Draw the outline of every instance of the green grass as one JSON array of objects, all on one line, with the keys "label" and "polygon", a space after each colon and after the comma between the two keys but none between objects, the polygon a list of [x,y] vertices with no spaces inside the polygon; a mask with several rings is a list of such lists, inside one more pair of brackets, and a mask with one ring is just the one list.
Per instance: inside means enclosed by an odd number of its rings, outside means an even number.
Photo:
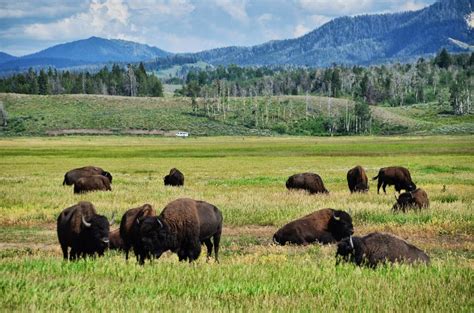
[{"label": "green grass", "polygon": [[[398,137],[342,137],[338,138],[292,137],[261,138],[253,137],[220,137],[189,139],[115,136],[97,137],[0,138],[0,305],[1,311],[130,311],[233,311],[320,311],[473,312],[474,270],[474,149],[472,136]],[[153,204],[158,212],[170,201],[180,197],[202,199],[214,204],[223,211],[224,223],[220,264],[205,261],[203,254],[196,264],[179,264],[176,255],[167,254],[161,259],[140,268],[133,258],[127,264],[122,255],[112,252],[101,258],[73,263],[63,262],[55,231],[55,220],[61,210],[81,200],[93,201],[100,213],[107,215],[117,212],[117,222],[126,209],[147,203]],[[309,212],[326,207],[348,210],[353,217],[356,234],[361,235],[374,231],[389,232],[406,239],[426,251],[433,258],[430,266],[405,266],[383,267],[373,270],[346,265],[335,267],[335,246],[278,247],[271,244],[271,237],[278,227]],[[395,201],[393,187],[388,187],[387,194],[377,195],[375,182],[371,181],[369,194],[348,194],[346,178],[347,170],[358,164],[364,166],[371,179],[381,166],[400,165],[408,167],[416,184],[427,191],[431,204],[430,209],[393,214],[390,210]],[[113,191],[74,195],[71,188],[61,185],[66,170],[85,165],[102,166],[113,174]],[[330,195],[317,195],[286,191],[285,179],[293,173],[311,171],[321,174]],[[185,175],[185,188],[164,187],[162,179],[172,166],[179,168]]]}]

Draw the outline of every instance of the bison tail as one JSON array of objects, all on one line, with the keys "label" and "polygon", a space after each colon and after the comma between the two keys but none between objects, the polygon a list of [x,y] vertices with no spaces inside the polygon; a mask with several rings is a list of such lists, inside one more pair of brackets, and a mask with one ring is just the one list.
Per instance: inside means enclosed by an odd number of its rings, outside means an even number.
[{"label": "bison tail", "polygon": [[379,175],[378,173],[377,176],[373,177],[372,180],[374,180],[378,179]]}]

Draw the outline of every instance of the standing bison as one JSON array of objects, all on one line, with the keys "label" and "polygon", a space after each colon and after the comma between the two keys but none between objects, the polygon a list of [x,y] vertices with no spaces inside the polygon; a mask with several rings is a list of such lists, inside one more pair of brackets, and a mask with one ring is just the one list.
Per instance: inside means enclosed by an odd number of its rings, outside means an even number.
[{"label": "standing bison", "polygon": [[84,193],[92,191],[110,191],[111,189],[110,182],[108,178],[104,176],[100,175],[94,175],[90,176],[82,177],[75,182],[74,187],[74,194]]},{"label": "standing bison", "polygon": [[273,241],[278,244],[283,245],[287,243],[293,244],[304,245],[316,242],[327,244],[336,242],[353,234],[353,230],[352,219],[350,215],[344,211],[329,209],[322,209],[305,216],[289,223],[280,228],[273,236]]},{"label": "standing bison", "polygon": [[289,177],[286,183],[286,189],[302,189],[307,191],[312,194],[319,193],[330,193],[325,187],[323,182],[321,178],[318,174],[310,173],[302,173],[300,174],[296,174]]},{"label": "standing bison", "polygon": [[403,193],[397,198],[396,197],[397,202],[392,209],[394,211],[402,210],[404,212],[409,208],[416,208],[420,209],[429,207],[429,200],[426,192],[422,188],[417,188],[416,190]]},{"label": "standing bison", "polygon": [[172,168],[169,173],[169,174],[164,177],[164,185],[167,186],[167,185],[172,186],[183,186],[184,184],[184,176],[182,172],[175,168]]},{"label": "standing bison", "polygon": [[347,176],[347,180],[349,189],[351,193],[358,192],[366,192],[369,190],[368,179],[365,170],[360,166],[356,166],[348,171]]},{"label": "standing bison", "polygon": [[84,177],[95,175],[101,175],[108,178],[110,183],[112,183],[112,175],[108,172],[103,170],[102,168],[93,166],[87,166],[85,167],[79,168],[68,171],[64,176],[63,185],[73,185],[79,178]]},{"label": "standing bison", "polygon": [[209,203],[186,198],[182,198],[173,201],[168,204],[157,218],[151,217],[145,218],[142,223],[140,230],[140,235],[147,251],[148,252],[158,258],[166,251],[170,250],[178,255],[180,261],[187,261],[192,262],[198,258],[201,252],[201,244],[204,243],[207,248],[207,253],[208,259],[211,255],[213,246],[216,260],[218,263],[218,256],[223,220],[222,214],[218,208]]},{"label": "standing bison", "polygon": [[372,178],[375,180],[378,178],[377,191],[378,194],[379,192],[381,185],[385,194],[386,192],[386,185],[395,185],[395,189],[398,193],[403,189],[407,191],[412,191],[416,189],[416,185],[412,181],[410,173],[407,168],[401,167],[386,167],[380,169],[378,175]]},{"label": "standing bison", "polygon": [[354,263],[359,266],[364,265],[374,268],[379,264],[388,262],[393,263],[398,262],[411,264],[416,262],[428,264],[431,259],[423,251],[401,239],[389,234],[375,232],[362,237],[350,237],[343,240],[338,244],[336,256],[338,264],[341,260]]},{"label": "standing bison", "polygon": [[143,264],[146,258],[149,258],[149,254],[145,251],[144,247],[144,243],[140,236],[140,229],[142,225],[142,221],[147,217],[156,217],[156,212],[154,208],[149,204],[144,204],[143,206],[135,208],[129,209],[123,216],[121,220],[120,227],[120,236],[123,241],[123,249],[125,253],[126,260],[128,260],[129,252],[132,247],[136,256],[136,257],[140,264]]},{"label": "standing bison", "polygon": [[[65,209],[61,213],[58,217],[57,222],[57,232],[60,245],[63,252],[63,256],[65,260],[69,259],[73,260],[81,257],[97,255],[102,256],[109,243],[109,227],[114,221],[109,222],[106,217],[97,214],[95,207],[90,202],[82,201],[75,205]],[[71,246],[70,252],[68,257],[68,250]]]}]

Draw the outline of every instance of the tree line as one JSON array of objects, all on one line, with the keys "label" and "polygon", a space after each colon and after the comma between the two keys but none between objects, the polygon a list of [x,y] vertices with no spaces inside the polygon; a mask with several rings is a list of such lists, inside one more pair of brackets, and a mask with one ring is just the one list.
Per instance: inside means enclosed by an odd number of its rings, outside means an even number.
[{"label": "tree line", "polygon": [[303,95],[308,94],[324,96],[349,98],[372,105],[381,104],[392,106],[402,106],[417,103],[434,102],[444,106],[451,106],[454,114],[469,114],[472,110],[472,91],[474,87],[473,75],[474,67],[474,53],[468,54],[450,54],[444,49],[432,59],[419,58],[415,63],[372,66],[371,67],[335,65],[329,68],[297,68],[241,67],[233,65],[227,67],[219,66],[211,70],[195,70],[188,73],[184,87],[176,91],[177,95],[183,96],[209,98],[293,95]]},{"label": "tree line", "polygon": [[144,96],[159,97],[163,96],[163,87],[161,82],[154,74],[147,74],[143,63],[136,65],[130,64],[126,67],[120,66],[116,64],[112,65],[110,71],[107,65],[97,72],[59,71],[52,68],[36,71],[31,68],[25,73],[16,74],[9,77],[0,78],[0,92],[7,92],[27,94],[39,94],[43,95],[62,94],[95,94],[110,95],[133,96]]}]

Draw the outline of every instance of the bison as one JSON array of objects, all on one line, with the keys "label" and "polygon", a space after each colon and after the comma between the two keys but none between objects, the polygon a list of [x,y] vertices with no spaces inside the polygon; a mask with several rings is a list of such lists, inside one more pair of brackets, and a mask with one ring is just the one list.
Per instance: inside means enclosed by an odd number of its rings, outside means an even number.
[{"label": "bison", "polygon": [[122,239],[120,235],[120,229],[116,229],[114,230],[109,232],[109,249],[114,250],[124,250],[124,244]]},{"label": "bison", "polygon": [[403,193],[396,199],[397,203],[393,206],[392,210],[395,211],[401,210],[404,212],[409,208],[416,208],[420,209],[429,207],[429,200],[426,192],[422,188],[417,188],[416,190]]},{"label": "bison", "polygon": [[347,180],[349,189],[351,193],[358,192],[366,192],[369,190],[368,179],[365,170],[360,166],[356,166],[348,171],[347,176]]},{"label": "bison", "polygon": [[398,193],[403,189],[407,191],[412,191],[416,189],[416,185],[412,181],[410,173],[407,168],[401,167],[386,167],[380,169],[378,175],[372,178],[374,180],[378,179],[377,190],[377,194],[379,192],[381,185],[385,194],[386,192],[386,185],[395,185],[395,189]]},{"label": "bison", "polygon": [[154,208],[149,204],[143,204],[145,205],[135,208],[129,209],[123,216],[121,220],[119,233],[123,241],[123,249],[125,252],[125,257],[128,261],[129,252],[132,247],[136,256],[136,257],[140,264],[143,264],[145,259],[149,256],[145,250],[144,251],[143,242],[140,236],[140,229],[142,221],[147,217],[153,216],[154,217],[156,216],[156,212]]},{"label": "bison", "polygon": [[205,244],[207,248],[207,257],[210,258],[214,246],[215,261],[219,261],[218,257],[219,247],[222,230],[222,225],[223,219],[221,211],[213,205],[204,201],[198,201],[186,198],[182,198],[173,201],[168,204],[157,218],[151,217],[145,218],[140,228],[140,235],[147,251],[155,257],[158,258],[166,251],[170,250],[178,255],[180,261],[187,261],[192,262],[198,258],[201,252],[201,244]]},{"label": "bison", "polygon": [[330,193],[325,187],[323,182],[321,178],[318,174],[312,173],[302,173],[300,174],[296,174],[289,177],[286,183],[286,189],[302,189],[307,191],[312,194],[319,193]]},{"label": "bison", "polygon": [[100,175],[93,175],[79,178],[74,185],[74,192],[75,194],[101,190],[104,191],[110,191],[111,189],[110,182],[108,178],[104,176]]},{"label": "bison", "polygon": [[102,168],[93,166],[87,166],[85,167],[79,168],[68,171],[64,176],[63,185],[73,185],[79,178],[84,177],[95,175],[101,175],[108,178],[111,184],[112,182],[112,175],[108,172],[103,170]]},{"label": "bison", "polygon": [[421,263],[429,264],[430,258],[423,251],[403,240],[390,234],[374,232],[362,237],[350,237],[343,240],[338,244],[336,256],[338,264],[341,260],[354,263],[359,266],[364,265],[374,268],[381,263],[393,263],[398,262],[410,264],[418,262]]},{"label": "bison", "polygon": [[167,185],[172,186],[183,186],[184,184],[184,176],[182,172],[175,168],[172,168],[169,173],[169,174],[164,177],[164,185],[167,186]]},{"label": "bison", "polygon": [[306,245],[315,242],[326,244],[333,243],[338,241],[353,234],[353,228],[352,219],[350,215],[344,211],[331,209],[330,208],[319,210],[287,224],[280,228],[273,236],[273,241],[278,244],[283,245],[287,243],[302,245]]},{"label": "bison", "polygon": [[109,226],[113,224],[113,217],[110,223],[105,216],[98,215],[95,208],[91,202],[82,201],[77,204],[63,210],[58,217],[57,222],[57,232],[59,241],[63,254],[64,259],[68,260],[68,250],[70,246],[69,260],[74,260],[80,257],[91,256],[97,254],[102,256],[109,243]]}]

